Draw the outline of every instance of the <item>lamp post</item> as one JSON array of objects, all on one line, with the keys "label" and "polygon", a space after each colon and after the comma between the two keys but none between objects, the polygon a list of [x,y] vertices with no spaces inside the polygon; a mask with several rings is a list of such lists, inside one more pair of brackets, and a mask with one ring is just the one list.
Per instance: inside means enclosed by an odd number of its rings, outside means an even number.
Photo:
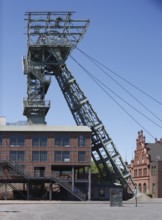
[{"label": "lamp post", "polygon": [[135,205],[137,208],[137,184],[135,187]]}]

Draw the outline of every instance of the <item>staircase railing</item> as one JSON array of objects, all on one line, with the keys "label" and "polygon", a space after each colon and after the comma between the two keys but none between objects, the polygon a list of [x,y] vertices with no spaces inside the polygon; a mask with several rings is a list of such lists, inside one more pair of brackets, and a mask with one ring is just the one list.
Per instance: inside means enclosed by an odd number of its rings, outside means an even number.
[{"label": "staircase railing", "polygon": [[71,181],[65,179],[61,176],[59,177],[53,177],[52,180],[53,180],[68,191],[73,195],[79,199],[79,200],[84,201],[86,200],[86,194],[85,194],[78,189],[79,188],[74,187],[74,191],[72,188],[72,186]]},{"label": "staircase railing", "polygon": [[[62,187],[72,194],[74,196],[80,200],[83,201],[87,200],[86,199],[86,194],[82,192],[81,191],[81,190],[75,186],[74,189],[73,189],[71,180],[66,179],[62,176],[52,177],[51,175],[51,180],[55,182]],[[11,162],[12,161],[5,160],[0,162],[1,166],[6,165],[13,170],[22,177],[26,179],[26,180],[30,180],[31,176],[30,176],[24,172],[19,170],[20,169],[16,168],[16,164]],[[13,188],[13,186],[15,191],[16,189],[13,185],[9,187]]]},{"label": "staircase railing", "polygon": [[28,176],[25,172],[21,171],[17,168],[16,169],[16,164],[11,162],[12,161],[5,160],[3,161],[1,161],[0,164],[2,165],[6,165],[12,169],[18,174],[23,177],[27,180],[29,179],[29,174]]},{"label": "staircase railing", "polygon": [[11,190],[14,190],[15,191],[24,198],[26,199],[26,196],[22,193],[14,186],[10,183],[7,184],[13,189]]}]

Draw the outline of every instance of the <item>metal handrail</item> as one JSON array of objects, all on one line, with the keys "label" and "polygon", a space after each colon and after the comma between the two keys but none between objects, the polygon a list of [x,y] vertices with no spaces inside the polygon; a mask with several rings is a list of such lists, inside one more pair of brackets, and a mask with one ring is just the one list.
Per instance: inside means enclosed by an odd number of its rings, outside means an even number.
[{"label": "metal handrail", "polygon": [[86,199],[86,195],[79,190],[79,189],[75,187],[75,192],[72,188],[72,184],[69,184],[69,182],[67,182],[67,180],[62,177],[64,176],[60,176],[58,177],[54,177],[53,180],[54,180],[63,187],[72,193],[73,195],[82,200],[85,200]]},{"label": "metal handrail", "polygon": [[[64,176],[61,176],[51,175],[49,178],[57,183],[68,191],[76,197],[81,200],[85,200],[86,199],[86,195],[83,193],[76,187],[75,188],[73,191],[72,186],[72,182],[71,178],[70,180],[65,179]],[[25,172],[19,170],[16,166],[16,165],[20,165],[15,162],[17,161],[14,161],[14,163],[8,160],[0,160],[1,165],[2,164],[6,164],[11,168],[18,174],[28,180],[31,178],[33,179],[33,178],[35,179],[39,177],[35,177],[35,178]],[[45,176],[47,177],[42,177],[44,178],[49,177]]]}]

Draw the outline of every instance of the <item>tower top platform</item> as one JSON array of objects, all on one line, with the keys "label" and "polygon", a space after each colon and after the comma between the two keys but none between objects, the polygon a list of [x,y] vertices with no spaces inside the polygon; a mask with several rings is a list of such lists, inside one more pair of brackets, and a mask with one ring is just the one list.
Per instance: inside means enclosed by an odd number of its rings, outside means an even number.
[{"label": "tower top platform", "polygon": [[72,19],[72,15],[76,12],[68,11],[58,12],[60,11],[56,12],[26,12],[25,15],[25,19],[27,22],[27,29],[28,45],[38,46],[41,45],[65,46],[70,46],[71,49],[74,48],[84,35],[89,25],[89,20],[76,19]]}]

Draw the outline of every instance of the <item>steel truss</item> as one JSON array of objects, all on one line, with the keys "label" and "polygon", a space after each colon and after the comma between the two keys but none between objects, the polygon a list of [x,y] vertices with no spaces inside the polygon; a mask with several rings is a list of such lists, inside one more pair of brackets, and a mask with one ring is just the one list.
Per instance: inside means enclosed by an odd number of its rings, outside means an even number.
[{"label": "steel truss", "polygon": [[[75,20],[71,19],[73,12],[28,12],[25,14],[27,17],[27,21],[28,51],[27,58],[24,58],[24,70],[28,77],[28,97],[26,101],[24,101],[24,113],[27,117],[29,122],[34,123],[45,122],[45,116],[50,106],[46,106],[43,100],[50,82],[44,78],[51,75],[55,75],[62,92],[65,98],[77,125],[82,125],[89,126],[92,131],[92,157],[101,175],[104,182],[111,183],[117,183],[127,187],[134,195],[134,189],[135,185],[132,179],[127,167],[101,121],[94,110],[73,76],[66,66],[65,62],[71,52],[83,36],[89,25],[89,20]],[[34,107],[36,103],[38,107]],[[35,120],[36,118],[40,120]]]},{"label": "steel truss", "polygon": [[78,84],[74,78],[71,73],[67,68],[65,64],[62,66],[58,67],[56,73],[55,71],[55,76],[57,80],[68,105],[75,120],[77,125],[82,125],[89,126],[92,131],[92,157],[101,175],[103,180],[108,183],[119,183],[124,186],[128,186],[131,191],[134,192],[131,186],[135,186],[127,167],[109,135],[106,130],[103,124],[92,107],[88,100],[84,94],[81,90]]}]

